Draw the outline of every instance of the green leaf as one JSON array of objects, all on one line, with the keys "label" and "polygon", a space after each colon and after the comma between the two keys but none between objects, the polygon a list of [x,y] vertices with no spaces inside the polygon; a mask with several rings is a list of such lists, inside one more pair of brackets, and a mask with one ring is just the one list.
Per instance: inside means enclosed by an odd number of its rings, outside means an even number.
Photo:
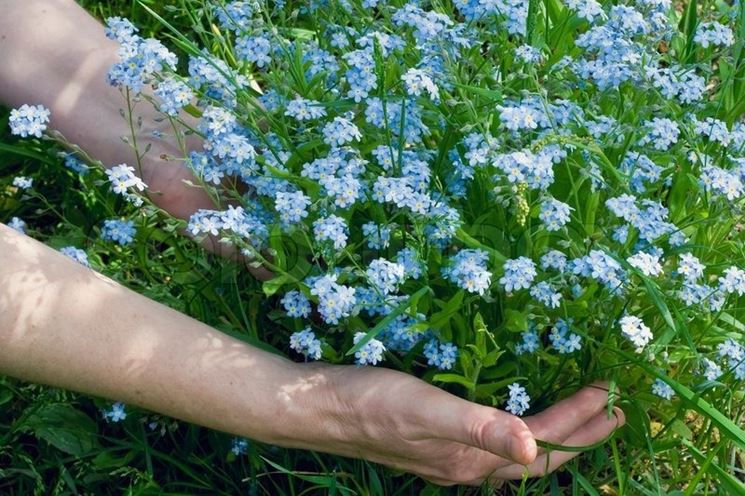
[{"label": "green leaf", "polygon": [[[740,495],[745,495],[745,485],[731,474],[720,467],[714,461],[714,456],[707,457],[700,451],[689,441],[684,438],[683,443],[698,462],[703,465],[708,463],[715,473],[717,482],[721,489],[725,490],[725,494]],[[716,450],[713,450],[712,456],[716,454]]]},{"label": "green leaf", "polygon": [[475,389],[475,383],[467,378],[458,374],[450,373],[446,373],[442,374],[435,374],[432,381],[436,381],[446,383],[456,383],[464,386],[467,390],[472,391]]},{"label": "green leaf", "polygon": [[504,313],[505,315],[504,325],[507,330],[513,332],[524,332],[528,330],[528,320],[527,316],[525,312],[521,312],[511,309],[506,309]]},{"label": "green leaf", "polygon": [[13,392],[9,389],[5,388],[1,388],[3,389],[0,389],[0,405],[7,403],[12,400],[13,396]]},{"label": "green leaf", "polygon": [[66,453],[77,456],[82,456],[100,447],[95,423],[89,416],[67,404],[50,404],[43,406],[31,414],[25,421],[23,426],[31,429],[38,438],[43,439],[58,449]]},{"label": "green leaf", "polygon": [[698,23],[697,8],[697,0],[691,0],[686,7],[684,16],[681,20],[681,28],[686,38],[686,46],[683,59],[687,62],[693,56],[695,48],[695,44],[693,40]]},{"label": "green leaf", "polygon": [[605,347],[620,355],[644,370],[651,376],[657,377],[669,385],[682,400],[687,405],[699,413],[705,416],[731,441],[741,449],[745,449],[745,431],[724,415],[712,405],[700,397],[690,389],[657,370],[650,365],[621,350],[616,349],[612,347]]},{"label": "green leaf", "polygon": [[464,90],[489,99],[501,102],[502,100],[502,92],[496,89],[492,89],[492,90],[470,85],[466,85],[457,83],[454,83],[456,87],[458,87]]},{"label": "green leaf", "polygon": [[497,250],[487,246],[477,240],[464,231],[462,228],[459,228],[456,234],[456,238],[469,248],[481,249],[488,252],[493,260],[498,264],[503,264],[507,259],[507,257]]},{"label": "green leaf", "polygon": [[324,487],[329,488],[333,486],[344,494],[357,494],[350,489],[343,486],[338,486],[334,475],[307,475],[298,473],[290,470],[262,456],[261,458],[268,464],[278,470],[282,473],[289,476],[295,477],[301,480],[315,484]]},{"label": "green leaf", "polygon": [[587,479],[580,472],[576,470],[573,466],[567,465],[566,467],[567,469],[582,487],[588,495],[593,496],[601,496],[597,491]]},{"label": "green leaf", "polygon": [[723,312],[719,316],[721,320],[728,324],[732,326],[739,331],[745,333],[745,325],[740,321],[727,312]]},{"label": "green leaf", "polygon": [[21,146],[17,146],[0,143],[0,151],[4,151],[12,153],[17,155],[35,159],[47,164],[52,165],[58,165],[52,161],[50,157],[43,154],[26,148]]},{"label": "green leaf", "polygon": [[445,305],[442,310],[431,315],[429,319],[430,328],[439,329],[446,325],[454,314],[459,310],[465,294],[464,290],[459,290]]},{"label": "green leaf", "polygon": [[671,425],[671,430],[679,436],[684,439],[688,439],[689,440],[693,438],[693,433],[689,427],[685,423],[679,419],[675,419]]},{"label": "green leaf", "polygon": [[353,355],[360,349],[373,339],[396,318],[411,306],[412,302],[416,302],[425,294],[432,290],[427,286],[425,286],[412,295],[399,305],[389,314],[375,325],[372,329],[368,331],[364,337],[345,354],[347,356]]}]

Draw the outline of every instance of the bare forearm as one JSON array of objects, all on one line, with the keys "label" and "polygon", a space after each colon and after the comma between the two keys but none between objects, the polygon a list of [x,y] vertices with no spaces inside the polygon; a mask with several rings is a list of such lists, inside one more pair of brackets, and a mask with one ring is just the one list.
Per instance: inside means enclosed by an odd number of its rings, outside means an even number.
[{"label": "bare forearm", "polygon": [[[67,140],[78,145],[108,168],[123,162],[133,166],[137,160],[133,148],[121,139],[132,140],[129,118],[123,118],[119,109],[127,109],[127,101],[117,88],[111,87],[106,80],[107,71],[118,59],[116,42],[106,38],[103,26],[72,0],[0,0],[0,58],[3,62],[0,72],[0,102],[13,106],[24,104],[42,104],[51,110],[51,127],[61,132]],[[169,121],[155,121],[159,115],[148,101],[137,102],[131,122],[141,122],[143,127],[134,129],[139,151],[143,153],[149,145],[150,149],[143,161],[143,178],[148,185],[152,200],[176,216],[186,218],[199,208],[213,208],[213,204],[202,190],[185,186],[182,181],[195,179],[182,162],[170,159],[182,155]],[[152,131],[159,131],[165,139],[156,138]],[[198,140],[192,137],[189,144],[195,148]]]},{"label": "bare forearm", "polygon": [[[0,8],[4,14],[0,18],[0,56],[4,66],[0,73],[0,100],[12,106],[18,106],[25,103],[46,105],[51,111],[51,124],[73,142],[84,142],[97,153],[97,158],[108,164],[120,159],[118,150],[108,151],[110,143],[99,143],[103,136],[91,132],[103,125],[110,128],[112,123],[105,121],[108,112],[117,112],[122,105],[122,99],[117,90],[108,86],[102,76],[117,59],[117,45],[103,35],[103,27],[70,0],[0,0]],[[109,129],[113,138],[118,139],[116,131],[126,132],[123,120],[118,129]]]},{"label": "bare forearm", "polygon": [[311,418],[315,409],[303,400],[319,393],[326,381],[323,373],[249,346],[179,313],[132,292],[99,274],[83,267],[28,237],[20,235],[0,223],[0,372],[20,378],[123,401],[216,429],[274,443],[298,446],[303,444],[292,427],[299,428],[303,418]]}]

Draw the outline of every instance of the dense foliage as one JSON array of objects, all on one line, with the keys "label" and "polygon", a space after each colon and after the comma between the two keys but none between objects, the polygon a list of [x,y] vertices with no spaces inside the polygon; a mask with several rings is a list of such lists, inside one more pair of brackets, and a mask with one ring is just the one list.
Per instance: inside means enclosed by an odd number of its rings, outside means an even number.
[{"label": "dense foliage", "polygon": [[[147,186],[135,176],[138,164],[123,164],[105,172],[73,154],[58,160],[44,139],[45,109],[27,106],[9,113],[12,134],[38,139],[0,149],[33,159],[7,175],[0,212],[12,224],[146,294],[252,342],[262,338],[296,359],[396,367],[471,399],[519,414],[533,413],[595,378],[607,378],[622,391],[608,398],[627,412],[628,425],[611,441],[570,464],[564,473],[506,488],[524,494],[571,492],[633,494],[741,494],[745,433],[740,429],[745,371],[745,256],[741,221],[745,194],[744,7],[738,3],[650,0],[599,3],[593,0],[404,2],[382,0],[268,3],[185,0],[156,12],[144,6],[164,43],[147,37],[122,16],[108,19],[106,35],[120,42],[122,61],[109,72],[109,82],[122,89],[124,118],[133,105],[156,105],[183,140],[183,124],[203,140],[203,148],[181,156],[219,207],[198,212],[187,223],[167,217],[147,201]],[[80,459],[72,466],[42,443],[43,457],[57,457],[60,489],[87,473],[87,487],[109,487],[94,479],[111,470],[143,486],[163,481],[185,491],[214,486],[233,492],[245,477],[256,490],[291,492],[316,485],[347,493],[415,493],[425,484],[356,462],[269,449],[129,411],[119,403],[103,410],[104,449],[89,416],[69,406],[68,394],[9,384],[0,399],[27,407],[7,431],[6,444],[28,442],[27,432]],[[202,254],[178,233],[184,226],[194,237],[217,236],[274,273],[273,280],[258,284],[241,268]],[[13,487],[42,486],[49,475],[33,477],[34,456],[22,452],[1,454],[31,474],[10,472]],[[46,424],[63,424],[68,416],[77,429],[62,437]]]}]

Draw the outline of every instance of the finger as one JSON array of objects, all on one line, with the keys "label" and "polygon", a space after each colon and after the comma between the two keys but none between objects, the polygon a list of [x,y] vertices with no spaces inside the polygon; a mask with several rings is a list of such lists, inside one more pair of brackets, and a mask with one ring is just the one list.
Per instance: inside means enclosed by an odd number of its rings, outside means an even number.
[{"label": "finger", "polygon": [[607,407],[609,386],[607,382],[596,382],[583,388],[576,393],[540,413],[525,419],[535,438],[557,444],[562,442]]},{"label": "finger", "polygon": [[[565,440],[562,444],[569,447],[579,447],[593,445],[609,437],[612,432],[626,423],[623,411],[619,407],[614,407],[613,413],[609,418],[606,412],[602,412],[596,415],[583,426]],[[530,477],[546,475],[581,453],[576,451],[563,451],[555,450],[541,455],[531,464],[527,467]],[[516,465],[512,465],[504,468],[497,469],[491,477],[497,479],[521,479],[527,468]]]},{"label": "finger", "polygon": [[428,429],[426,434],[480,449],[521,464],[528,464],[534,461],[537,455],[537,447],[533,435],[525,422],[515,416],[499,410],[469,402],[435,388],[439,393],[423,395],[422,401],[414,401],[418,413],[423,416],[422,423]]}]

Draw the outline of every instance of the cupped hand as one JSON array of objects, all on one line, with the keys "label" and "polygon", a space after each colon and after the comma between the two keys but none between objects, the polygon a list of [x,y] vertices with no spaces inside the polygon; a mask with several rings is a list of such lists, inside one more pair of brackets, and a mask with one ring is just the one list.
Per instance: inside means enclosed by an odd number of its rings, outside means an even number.
[{"label": "cupped hand", "polygon": [[537,439],[567,446],[586,446],[603,440],[625,422],[624,413],[616,407],[608,417],[608,384],[600,382],[588,386],[540,413],[522,419],[508,413],[464,400],[406,374],[382,368],[332,366],[326,369],[332,393],[324,402],[334,401],[333,412],[325,412],[310,437],[315,439],[315,449],[368,460],[418,475],[440,485],[496,483],[502,480],[522,478],[527,469],[529,476],[540,476],[552,471],[580,453],[561,451],[546,452],[535,444]]}]

